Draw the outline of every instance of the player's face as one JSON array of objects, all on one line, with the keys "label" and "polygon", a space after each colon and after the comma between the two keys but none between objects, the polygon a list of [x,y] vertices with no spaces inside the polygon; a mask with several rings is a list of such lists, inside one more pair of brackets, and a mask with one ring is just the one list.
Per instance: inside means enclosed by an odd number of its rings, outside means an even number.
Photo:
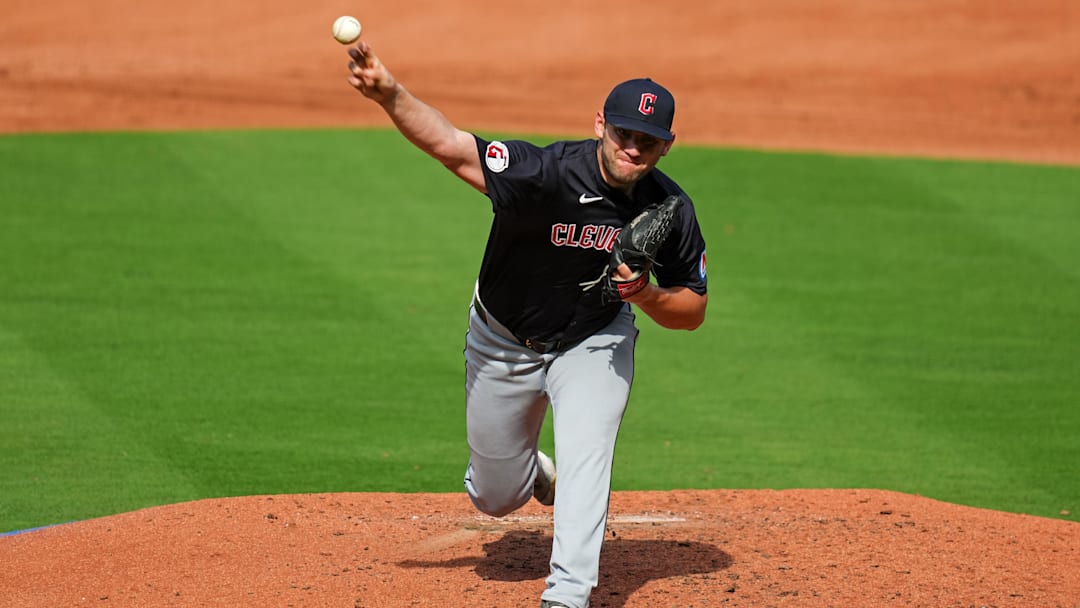
[{"label": "player's face", "polygon": [[644,133],[614,126],[606,123],[601,112],[598,114],[595,127],[597,135],[601,141],[599,152],[601,170],[606,181],[614,187],[625,189],[630,187],[655,167],[661,157],[667,153],[673,142],[663,140]]}]

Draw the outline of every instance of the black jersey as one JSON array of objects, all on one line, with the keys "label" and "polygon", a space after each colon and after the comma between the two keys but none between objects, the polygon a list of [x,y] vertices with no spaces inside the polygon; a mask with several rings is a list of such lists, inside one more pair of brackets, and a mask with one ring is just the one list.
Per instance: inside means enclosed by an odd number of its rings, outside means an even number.
[{"label": "black jersey", "polygon": [[699,294],[706,294],[705,245],[691,201],[674,181],[655,168],[636,184],[631,197],[605,183],[601,175],[597,153],[598,140],[560,141],[542,148],[524,141],[489,142],[476,137],[494,217],[479,275],[479,295],[486,309],[519,337],[545,341],[558,340],[573,344],[610,324],[624,304],[616,302],[603,305],[599,286],[584,291],[583,285],[596,280],[603,273],[619,230],[645,207],[673,194],[682,194],[687,201],[679,211],[671,235],[657,253],[656,280],[661,287],[685,286]]}]

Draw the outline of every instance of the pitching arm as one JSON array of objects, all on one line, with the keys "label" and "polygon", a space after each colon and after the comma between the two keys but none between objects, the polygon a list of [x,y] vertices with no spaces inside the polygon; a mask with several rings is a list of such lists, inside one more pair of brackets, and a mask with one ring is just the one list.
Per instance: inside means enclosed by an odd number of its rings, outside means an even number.
[{"label": "pitching arm", "polygon": [[379,104],[391,119],[399,131],[415,146],[440,162],[461,179],[482,193],[487,192],[481,163],[473,135],[457,128],[438,110],[415,97],[402,85],[393,76],[374,53],[367,42],[361,42],[348,51],[352,60],[349,64],[350,75],[347,82],[365,96]]}]

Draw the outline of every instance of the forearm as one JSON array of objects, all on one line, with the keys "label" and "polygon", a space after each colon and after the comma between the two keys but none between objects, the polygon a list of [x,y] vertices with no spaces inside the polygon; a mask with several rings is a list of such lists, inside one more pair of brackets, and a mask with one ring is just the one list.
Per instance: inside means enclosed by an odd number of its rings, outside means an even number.
[{"label": "forearm", "polygon": [[481,192],[486,192],[486,187],[475,139],[471,134],[458,129],[438,110],[415,97],[393,77],[366,42],[360,42],[356,47],[349,50],[351,60],[349,83],[366,97],[379,104],[391,119],[399,131],[416,147],[439,161],[459,177]]},{"label": "forearm", "polygon": [[694,330],[704,322],[707,303],[707,295],[698,294],[685,287],[665,288],[650,283],[641,291],[626,300],[639,308],[658,324],[666,328]]},{"label": "forearm", "polygon": [[442,163],[453,171],[457,170],[463,162],[462,157],[465,150],[476,147],[472,135],[458,129],[438,110],[415,97],[399,83],[397,82],[393,92],[380,104],[400,132],[416,147]]}]

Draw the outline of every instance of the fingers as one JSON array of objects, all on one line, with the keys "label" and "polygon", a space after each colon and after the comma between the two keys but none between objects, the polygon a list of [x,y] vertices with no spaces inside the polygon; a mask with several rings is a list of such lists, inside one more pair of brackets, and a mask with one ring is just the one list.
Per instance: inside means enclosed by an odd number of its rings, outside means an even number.
[{"label": "fingers", "polygon": [[383,101],[394,88],[393,79],[374,53],[368,43],[363,41],[347,51],[351,59],[348,67],[350,74],[346,82],[366,96],[377,101]]},{"label": "fingers", "polygon": [[622,263],[614,270],[613,277],[618,280],[624,281],[633,279],[640,275],[640,273],[635,273],[626,263]]},{"label": "fingers", "polygon": [[370,47],[365,43],[359,43],[356,47],[348,49],[348,54],[352,60],[348,63],[348,68],[350,75],[347,80],[351,86],[359,90],[367,96],[369,91],[376,86],[376,76],[371,69],[371,65],[373,61],[370,52]]},{"label": "fingers", "polygon": [[363,70],[357,65],[355,61],[349,63],[348,67],[350,74],[347,79],[347,82],[353,87],[359,90],[364,94],[366,86],[363,76]]},{"label": "fingers", "polygon": [[371,60],[370,56],[362,52],[358,46],[357,48],[350,48],[348,52],[352,60],[348,65],[348,69],[354,77],[361,78],[365,76],[365,72],[370,72],[371,66]]},{"label": "fingers", "polygon": [[355,62],[368,68],[372,68],[376,66],[377,62],[377,58],[374,54],[369,43],[365,41],[361,41],[354,47],[349,49],[348,53]]}]

